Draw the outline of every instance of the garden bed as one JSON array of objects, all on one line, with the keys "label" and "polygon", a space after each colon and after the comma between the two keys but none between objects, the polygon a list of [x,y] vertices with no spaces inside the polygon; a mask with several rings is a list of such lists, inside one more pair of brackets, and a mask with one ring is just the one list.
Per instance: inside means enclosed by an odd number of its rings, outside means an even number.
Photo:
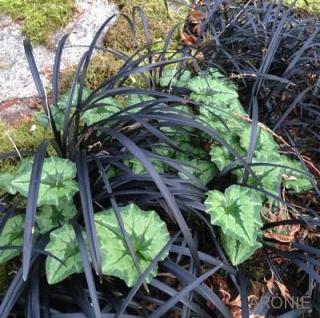
[{"label": "garden bed", "polygon": [[[58,50],[49,105],[33,61],[30,42],[25,43],[26,56],[36,82],[42,110],[25,127],[16,131],[3,127],[0,182],[1,195],[0,245],[3,249],[0,259],[9,271],[8,285],[0,303],[0,316],[16,315],[66,317],[317,317],[319,313],[319,189],[319,83],[319,20],[315,15],[309,17],[283,5],[266,2],[225,2],[199,1],[191,7],[181,35],[176,28],[167,39],[164,34],[180,16],[157,20],[165,16],[166,8],[152,3],[144,10],[151,16],[149,25],[143,12],[135,9],[135,19],[124,18],[113,25],[105,39],[106,48],[90,60],[95,44],[91,45],[83,63],[66,77],[59,78],[58,66],[63,42]],[[122,7],[128,16],[138,2]],[[137,27],[137,43],[131,42],[131,31]]]}]

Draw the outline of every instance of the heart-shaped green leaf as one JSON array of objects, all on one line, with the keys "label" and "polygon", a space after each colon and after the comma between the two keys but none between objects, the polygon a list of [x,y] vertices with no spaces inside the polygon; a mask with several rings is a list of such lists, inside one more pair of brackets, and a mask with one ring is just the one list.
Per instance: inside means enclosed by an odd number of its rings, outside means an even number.
[{"label": "heart-shaped green leaf", "polygon": [[[187,156],[185,154],[181,154],[177,159],[183,167],[186,170],[192,174],[200,180],[200,182],[204,185],[208,184],[213,178],[216,174],[218,170],[215,164],[207,160],[195,159],[191,159]],[[179,176],[184,179],[187,177],[181,172],[179,172]]]},{"label": "heart-shaped green leaf", "polygon": [[[259,153],[266,154],[270,156],[271,156],[276,153],[279,153],[279,146],[278,146],[270,132],[268,132],[265,128],[261,128],[259,125],[257,133],[257,138],[255,146],[255,153]],[[248,124],[241,132],[241,134],[239,134],[241,147],[244,149],[248,149],[251,133],[252,128],[250,124]]]},{"label": "heart-shaped green leaf", "polygon": [[[215,143],[212,143],[210,151],[211,161],[215,163],[219,170],[221,171],[229,164],[234,161],[235,161],[235,157],[234,156],[227,148],[222,146]],[[238,136],[234,134],[228,134],[224,136],[225,141],[240,155],[244,157],[246,155],[246,151],[241,147]]]},{"label": "heart-shaped green leaf", "polygon": [[[250,174],[247,181],[249,185],[258,186],[260,181],[264,190],[269,192],[274,195],[279,195],[280,190],[281,186],[281,179],[282,169],[276,166],[272,166],[269,164],[281,164],[280,160],[280,156],[277,156],[277,151],[276,154],[273,158],[273,153],[266,154],[266,152],[258,152],[251,162],[255,165],[250,168],[254,171],[256,178],[255,180]],[[238,182],[242,181],[244,173],[244,169],[238,169],[233,171],[233,174],[237,176]],[[270,196],[268,197],[269,203],[274,199]],[[264,195],[261,193],[262,197]]]},{"label": "heart-shaped green leaf", "polygon": [[166,87],[170,84],[171,86],[178,87],[186,87],[188,86],[188,82],[191,78],[191,72],[187,70],[184,71],[181,75],[182,76],[177,76],[177,70],[171,68],[171,69],[168,68],[164,70],[160,79],[160,86],[165,87]]},{"label": "heart-shaped green leaf", "polygon": [[[120,208],[120,212],[123,219],[124,225],[129,237],[134,250],[137,256],[141,270],[143,272],[169,240],[169,234],[165,224],[154,211],[144,211],[134,204],[130,204]],[[100,212],[95,215],[95,220],[98,238],[100,243],[102,262],[102,270],[103,274],[118,277],[124,280],[129,287],[134,285],[138,278],[138,274],[133,261],[127,249],[114,212],[111,208],[110,210]],[[150,281],[157,273],[156,267],[149,276],[147,281]],[[162,258],[166,258],[167,252]]]},{"label": "heart-shaped green leaf", "polygon": [[256,241],[258,229],[262,226],[262,223],[260,215],[260,210],[262,206],[261,198],[255,190],[235,185],[226,188],[225,193],[215,190],[207,192],[208,198],[205,200],[206,212],[210,214],[212,224],[220,226],[224,234],[234,237],[234,238],[250,245],[254,245]]},{"label": "heart-shaped green leaf", "polygon": [[225,250],[233,265],[237,265],[245,261],[251,256],[255,253],[254,252],[262,246],[259,242],[255,241],[253,245],[250,245],[241,241],[235,239],[228,235],[225,235],[221,230],[220,233],[221,242]]},{"label": "heart-shaped green leaf", "polygon": [[20,254],[22,249],[24,229],[24,215],[19,214],[8,219],[1,233],[0,238],[0,247],[9,246],[21,246],[21,250],[17,249],[12,249],[0,250],[0,264],[5,262]]},{"label": "heart-shaped green leaf", "polygon": [[188,81],[188,87],[191,91],[201,95],[222,94],[226,96],[234,97],[238,97],[236,90],[236,88],[232,82],[224,80],[219,72],[215,70],[211,70],[213,71],[200,73],[195,77]]},{"label": "heart-shaped green leaf", "polygon": [[[193,147],[190,143],[189,145],[191,149],[187,150],[187,148],[183,146],[183,150],[187,153],[180,152],[182,151],[177,151],[174,157],[180,164],[186,170],[192,174],[200,180],[203,185],[206,185],[209,181],[213,179],[218,170],[215,164],[209,160],[202,159],[194,155],[195,152],[201,153],[201,151],[198,152],[196,149],[198,147]],[[179,176],[182,178],[186,178],[185,174],[179,171]]]},{"label": "heart-shaped green leaf", "polygon": [[[81,273],[83,270],[82,262],[77,241],[75,235],[73,228],[70,224],[66,224],[61,227],[55,230],[50,233],[50,240],[45,249],[49,254],[46,260],[46,272],[47,280],[49,284],[55,284],[63,280],[69,276],[75,273]],[[51,255],[55,257],[49,256]]]},{"label": "heart-shaped green leaf", "polygon": [[[128,159],[124,160],[124,163],[131,169],[133,173],[137,174],[141,174],[146,172],[145,168],[144,167],[140,161],[136,158],[131,158],[133,159]],[[165,166],[161,161],[157,160],[151,160],[153,164],[153,165],[157,172],[162,173],[164,172]]]},{"label": "heart-shaped green leaf", "polygon": [[285,187],[294,191],[298,193],[301,192],[309,190],[313,188],[313,185],[311,181],[312,179],[309,174],[305,172],[305,169],[300,162],[301,161],[296,160],[292,160],[286,157],[282,156],[281,155],[282,163],[282,164],[288,167],[288,168],[283,169],[282,174],[282,179]]},{"label": "heart-shaped green leaf", "polygon": [[[165,224],[154,211],[144,211],[134,204],[130,204],[122,208],[121,206],[120,211],[125,227],[134,250],[138,259],[141,271],[145,270],[169,240],[169,234]],[[138,274],[133,261],[127,249],[115,215],[113,209],[96,213],[94,217],[101,251],[103,274],[118,277],[124,280],[129,287],[134,285],[138,278]],[[80,273],[83,269],[80,255],[74,232],[71,225],[66,224],[50,233],[50,240],[45,250],[54,256],[47,256],[46,267],[47,279],[49,284],[55,284],[75,273]],[[149,276],[147,281],[150,281],[157,273],[156,267]],[[163,259],[167,256],[168,252],[165,252],[162,258]],[[86,239],[85,232],[83,237]]]},{"label": "heart-shaped green leaf", "polygon": [[120,111],[123,108],[112,98],[106,98],[100,101],[99,100],[99,104],[103,104],[103,106],[101,106],[95,107],[84,112],[82,116],[81,117],[84,122],[88,125],[91,125],[99,121],[103,120],[116,113]]},{"label": "heart-shaped green leaf", "polygon": [[48,232],[52,229],[57,227],[67,222],[75,216],[77,212],[76,208],[72,201],[65,200],[61,202],[58,206],[43,206],[39,208],[36,214],[36,223],[38,227],[41,234],[44,234]]},{"label": "heart-shaped green leaf", "polygon": [[[55,122],[55,124],[58,130],[62,130],[63,128],[65,114],[66,106],[69,96],[69,91],[61,96],[59,101],[58,101],[57,105],[52,105],[51,110],[51,112]],[[48,124],[48,117],[44,111],[40,111],[38,116],[38,120],[41,125],[43,126],[47,126]],[[76,86],[75,92],[72,99],[71,106],[71,115],[73,114],[75,105],[76,105],[78,98],[78,93],[79,85]],[[92,91],[88,88],[84,87],[83,89],[82,96],[82,100],[84,100],[90,95]]]},{"label": "heart-shaped green leaf", "polygon": [[4,190],[4,191],[9,193],[12,194],[16,194],[17,191],[16,191],[14,187],[12,187],[11,183],[14,178],[14,177],[12,174],[4,172],[5,173],[0,173],[0,190]]},{"label": "heart-shaped green leaf", "polygon": [[[74,179],[76,175],[76,168],[74,163],[66,159],[63,159],[56,157],[45,158],[42,171],[38,202],[38,206],[49,205],[58,205],[63,200],[70,201],[75,193],[78,191],[78,185]],[[32,162],[30,159],[25,162],[23,161],[16,177],[11,182],[11,186],[17,191],[24,196],[27,197],[28,193],[31,174]]]},{"label": "heart-shaped green leaf", "polygon": [[[127,102],[127,106],[131,106],[136,104],[141,103],[145,101],[153,100],[155,98],[153,97],[148,95],[136,94],[129,94],[126,100]],[[134,112],[138,110],[139,109],[132,109],[131,112]]]}]

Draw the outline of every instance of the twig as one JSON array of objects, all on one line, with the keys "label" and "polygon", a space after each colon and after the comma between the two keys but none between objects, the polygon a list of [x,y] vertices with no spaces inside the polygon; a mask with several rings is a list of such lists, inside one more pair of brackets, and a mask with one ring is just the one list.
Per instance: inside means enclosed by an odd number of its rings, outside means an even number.
[{"label": "twig", "polygon": [[16,145],[16,144],[13,139],[8,133],[9,132],[5,132],[5,134],[13,145],[13,146],[15,149],[20,159],[22,159],[22,156]]}]

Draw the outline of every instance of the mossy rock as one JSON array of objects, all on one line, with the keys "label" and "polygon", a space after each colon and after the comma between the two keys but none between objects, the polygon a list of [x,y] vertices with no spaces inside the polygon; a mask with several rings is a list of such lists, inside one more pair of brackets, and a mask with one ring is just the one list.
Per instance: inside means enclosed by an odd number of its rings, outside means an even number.
[{"label": "mossy rock", "polygon": [[62,1],[58,0],[34,0],[30,1],[20,0],[0,0],[0,11],[2,14],[6,14],[10,16],[16,21],[22,24],[22,32],[33,42],[39,44],[44,44],[48,46],[52,45],[50,39],[52,34],[60,28],[66,25],[70,20],[75,12],[76,8],[74,0],[66,0]]}]

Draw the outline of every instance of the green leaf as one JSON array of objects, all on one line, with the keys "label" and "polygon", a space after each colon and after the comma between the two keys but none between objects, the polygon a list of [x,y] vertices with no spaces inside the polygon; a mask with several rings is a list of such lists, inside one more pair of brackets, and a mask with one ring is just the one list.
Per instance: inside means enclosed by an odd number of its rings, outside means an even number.
[{"label": "green leaf", "polygon": [[253,245],[256,240],[258,230],[262,225],[260,214],[260,210],[262,206],[261,198],[255,190],[250,189],[236,185],[232,185],[226,189],[225,193],[215,190],[207,192],[208,197],[205,201],[206,211],[211,217],[211,223],[221,227],[223,233],[250,245]]},{"label": "green leaf", "polygon": [[[52,105],[50,109],[53,117],[55,121],[56,126],[58,130],[62,130],[63,128],[65,114],[66,104],[68,99],[69,91],[68,91],[60,97],[60,99],[57,104],[58,105]],[[44,110],[40,111],[38,115],[38,120],[41,126],[47,126],[48,124],[48,118]],[[74,110],[74,108],[77,102],[79,85],[77,85],[71,104],[71,115],[73,114]],[[83,89],[82,96],[82,100],[84,100],[90,95],[92,91],[88,88],[84,87]]]},{"label": "green leaf", "polygon": [[200,158],[205,158],[208,156],[207,152],[202,145],[203,141],[200,136],[200,138],[193,139],[192,136],[186,135],[182,136],[180,136],[182,137],[175,142],[178,146],[179,151],[176,152],[177,155],[186,153],[186,155],[194,156]]},{"label": "green leaf", "polygon": [[240,136],[242,130],[249,126],[250,126],[245,120],[239,117],[240,110],[232,110],[228,109],[227,103],[225,106],[219,108],[213,105],[204,105],[199,108],[200,112],[199,118],[207,125],[217,131],[220,135],[229,139],[234,136]]},{"label": "green leaf", "polygon": [[[279,147],[278,145],[274,139],[271,133],[260,127],[258,127],[257,138],[255,148],[255,153],[265,154],[271,156],[272,156],[276,153],[277,155],[279,152]],[[249,124],[244,128],[242,130],[240,135],[239,133],[240,139],[240,144],[242,148],[247,149],[249,145],[251,132],[252,128],[250,124]]]},{"label": "green leaf", "polygon": [[198,74],[200,75],[194,77],[188,81],[188,87],[191,91],[201,95],[223,94],[227,97],[234,98],[238,97],[237,91],[236,93],[236,88],[232,82],[224,80],[222,77],[215,75],[219,72],[202,72]]},{"label": "green leaf", "polygon": [[[51,106],[51,110],[52,116],[55,122],[56,127],[58,130],[62,130],[63,128],[64,119],[65,113],[65,104],[59,103],[55,106]],[[48,117],[44,111],[42,110],[41,110],[38,115],[38,121],[40,125],[46,127],[48,124]]]},{"label": "green leaf", "polygon": [[19,166],[17,171],[17,175],[19,175],[27,172],[30,171],[31,167],[32,167],[33,159],[32,157],[27,157],[29,158],[25,158],[20,161]]},{"label": "green leaf", "polygon": [[163,156],[168,157],[172,157],[174,152],[174,149],[170,146],[164,143],[160,143],[152,146],[152,151],[157,154]]},{"label": "green leaf", "polygon": [[[171,158],[177,160],[183,167],[186,170],[192,174],[200,180],[203,185],[206,185],[214,176],[217,172],[217,168],[215,164],[210,161],[208,154],[204,147],[205,140],[203,140],[202,136],[195,136],[184,134],[182,137],[173,136],[173,139],[178,139],[174,141],[177,144],[179,151],[174,151],[171,156]],[[179,172],[179,176],[184,179],[187,177],[184,173]]]},{"label": "green leaf", "polygon": [[[61,108],[65,109],[65,107],[69,97],[69,91],[66,92],[66,93],[61,96],[59,101],[58,102],[58,106]],[[83,87],[82,96],[82,101],[83,101],[90,96],[89,95],[93,92],[92,91],[91,89],[87,87]],[[72,100],[71,105],[74,106],[76,105],[78,98],[78,91],[80,86],[81,85],[77,84]]]},{"label": "green leaf", "polygon": [[[148,95],[134,94],[129,94],[127,98],[127,106],[131,106],[145,101],[154,100],[154,97]],[[133,111],[138,111],[138,109],[134,110],[130,110]]]},{"label": "green leaf", "polygon": [[[211,162],[206,160],[196,159],[188,160],[186,156],[184,160],[180,159],[182,164],[187,171],[188,171],[200,180],[200,182],[204,185],[208,184],[213,178],[216,174],[218,170],[216,166],[216,165]],[[179,172],[179,176],[184,179],[186,177],[183,173]],[[184,163],[188,164],[184,166],[183,163]]]},{"label": "green leaf", "polygon": [[[302,165],[300,161],[296,160],[292,160],[283,156],[281,156],[283,165],[290,167],[291,168],[287,168],[283,169],[282,178],[285,187],[294,191],[298,193],[301,192],[309,190],[313,188],[313,185],[310,178],[306,176],[305,168]],[[295,169],[297,170],[292,170]]]},{"label": "green leaf", "polygon": [[24,230],[24,215],[19,214],[10,218],[6,223],[0,236],[0,247],[7,246],[21,246],[21,250],[17,249],[0,250],[0,264],[4,263],[7,261],[20,254],[22,250]]},{"label": "green leaf", "polygon": [[[38,206],[51,205],[58,206],[61,201],[64,200],[70,201],[75,193],[78,191],[78,185],[74,179],[76,175],[76,168],[74,163],[67,159],[63,159],[56,157],[45,158],[44,162],[41,177],[38,201]],[[27,197],[28,193],[31,174],[32,164],[31,159],[26,161],[22,161],[18,174],[11,182],[11,186],[17,191],[24,196]]]},{"label": "green leaf", "polygon": [[[212,143],[210,151],[211,161],[215,163],[219,170],[222,171],[227,165],[236,160],[234,156],[227,148],[220,145],[216,143]],[[230,133],[223,136],[226,142],[237,151],[237,153],[243,157],[246,155],[246,151],[242,148],[240,144],[240,140],[239,136],[235,134]]]},{"label": "green leaf", "polygon": [[[185,151],[186,153],[180,152],[182,151],[177,151],[173,157],[175,160],[179,161],[183,168],[192,174],[200,180],[203,185],[205,185],[213,179],[218,170],[215,164],[210,161],[211,160],[202,159],[201,156],[206,156],[206,152],[202,148],[194,146],[190,143],[189,144],[181,143],[179,149]],[[187,177],[181,172],[179,172],[179,176],[184,179]]]},{"label": "green leaf", "polygon": [[234,161],[234,156],[228,151],[223,147],[216,145],[217,146],[212,145],[211,148],[210,153],[211,157],[211,161],[218,167],[219,171],[221,171],[229,164],[233,161]]},{"label": "green leaf", "polygon": [[188,82],[191,78],[191,72],[187,70],[186,70],[182,73],[180,77],[177,76],[177,70],[175,69],[168,69],[168,68],[164,70],[160,79],[160,86],[165,87],[166,87],[170,84],[171,86],[178,87],[186,87],[188,86]]},{"label": "green leaf", "polygon": [[43,206],[39,208],[36,214],[36,223],[38,227],[41,234],[44,234],[57,227],[67,222],[73,218],[77,214],[77,210],[75,206],[72,201],[63,201],[57,206]]},{"label": "green leaf", "polygon": [[[277,152],[268,154],[263,152],[258,152],[252,160],[252,163],[258,164],[251,167],[257,178],[261,183],[263,189],[275,195],[279,195],[279,193],[281,186],[281,177],[283,169],[275,166],[271,166],[267,164],[281,164],[279,155],[277,155]],[[237,176],[238,183],[242,181],[244,174],[244,169],[238,169],[233,171],[233,174]],[[259,184],[250,174],[247,180],[248,184],[254,186],[258,186]],[[272,202],[274,199],[269,196],[267,201]],[[266,197],[262,194],[261,192],[262,197]]]},{"label": "green leaf", "polygon": [[[79,273],[83,272],[82,262],[77,242],[74,231],[71,225],[66,224],[61,227],[55,230],[50,233],[50,240],[45,249],[49,254],[46,260],[46,272],[47,280],[49,284],[55,284],[63,280],[69,276],[75,273]],[[49,256],[51,255],[56,257]]]},{"label": "green leaf", "polygon": [[204,105],[200,109],[200,113],[203,108],[208,110],[208,109],[212,111],[218,115],[227,119],[231,116],[247,115],[241,104],[238,99],[236,94],[230,94],[216,93],[212,93],[209,95],[203,95],[192,92],[189,98]]},{"label": "green leaf", "polygon": [[[146,172],[146,171],[144,167],[140,161],[136,158],[131,158],[133,159],[128,159],[124,160],[124,163],[136,174],[141,174]],[[151,160],[153,165],[157,172],[162,173],[164,172],[165,168],[165,166],[161,161],[157,160]]]},{"label": "green leaf", "polygon": [[221,242],[225,251],[230,259],[231,263],[235,266],[241,264],[254,254],[254,252],[262,246],[259,242],[255,241],[253,245],[250,245],[241,241],[235,239],[228,235],[225,235],[221,230],[220,234]]},{"label": "green leaf", "polygon": [[103,120],[116,113],[120,111],[123,108],[112,98],[106,98],[98,102],[105,105],[106,106],[101,106],[90,109],[84,112],[82,116],[81,117],[84,122],[88,125],[91,125],[99,121]]},{"label": "green leaf", "polygon": [[[123,219],[124,225],[129,237],[134,250],[136,253],[141,270],[143,272],[169,240],[169,234],[165,224],[154,211],[144,211],[134,204],[130,204],[120,208],[120,212]],[[103,274],[117,277],[124,280],[129,287],[133,286],[138,278],[138,274],[131,257],[126,247],[116,218],[113,210],[109,209],[95,214],[95,220],[98,238],[100,243],[102,262],[102,270]],[[149,276],[147,281],[150,281],[158,272],[156,267]],[[162,260],[169,254],[165,253]]]},{"label": "green leaf", "polygon": [[9,193],[12,194],[16,194],[16,190],[12,187],[11,183],[14,177],[12,174],[4,172],[5,173],[0,173],[0,190],[4,190],[4,191]]}]

